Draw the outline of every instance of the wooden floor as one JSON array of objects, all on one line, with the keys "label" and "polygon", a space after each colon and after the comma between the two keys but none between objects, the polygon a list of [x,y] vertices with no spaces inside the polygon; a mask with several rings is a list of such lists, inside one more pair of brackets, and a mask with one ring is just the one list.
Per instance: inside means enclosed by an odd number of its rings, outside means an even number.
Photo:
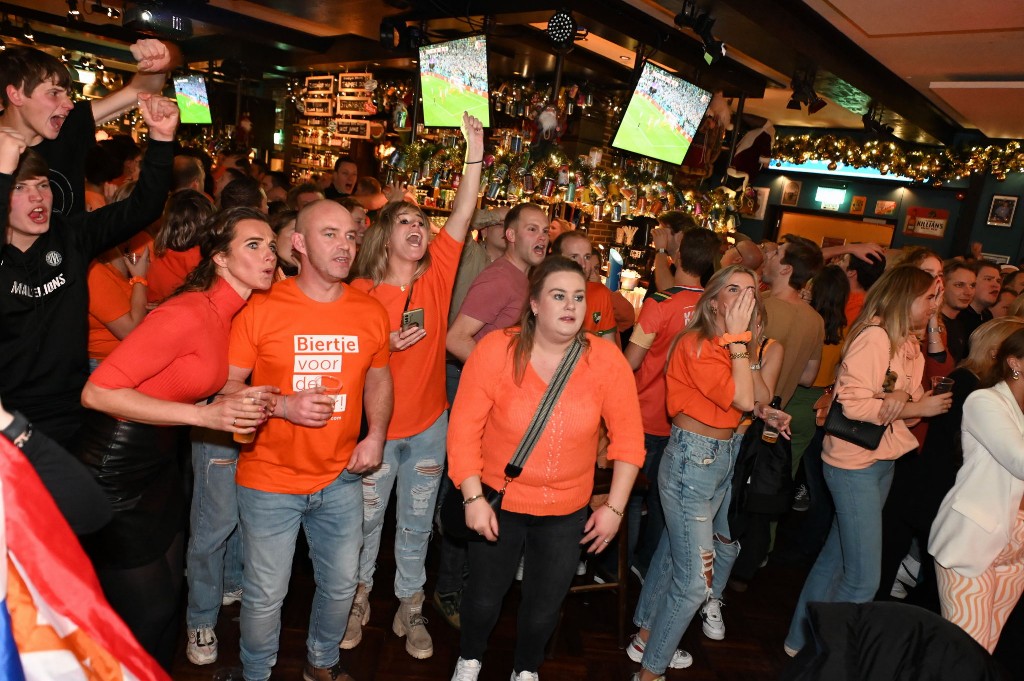
[{"label": "wooden floor", "polygon": [[[776,557],[760,571],[745,593],[727,591],[724,617],[727,628],[725,641],[711,641],[703,635],[698,617],[683,638],[683,647],[693,655],[694,665],[687,670],[670,670],[666,678],[699,681],[742,681],[777,678],[788,660],[781,646],[808,565]],[[423,608],[434,643],[434,657],[423,661],[411,658],[404,650],[404,640],[391,633],[391,622],[398,605],[392,593],[394,571],[392,553],[386,550],[392,537],[383,538],[375,591],[371,594],[371,618],[360,645],[352,651],[342,651],[342,663],[357,681],[450,680],[458,654],[458,632],[448,626],[429,604]],[[571,595],[566,603],[558,643],[539,672],[544,681],[627,681],[638,668],[616,645],[614,597],[606,594]],[[305,638],[313,588],[312,571],[305,556],[297,556],[289,593],[284,606],[280,652],[272,679],[299,680],[305,656]],[[200,667],[190,664],[184,656],[184,630],[172,677],[184,681],[241,681],[238,657],[238,605],[223,608],[217,628],[221,654],[216,664]],[[492,634],[480,681],[506,681],[511,673],[518,591],[514,585],[507,597],[503,614]],[[438,545],[434,541],[428,561],[427,599],[433,595],[433,571]],[[629,618],[640,590],[639,582],[631,577]],[[393,518],[385,527],[394,528]]]}]

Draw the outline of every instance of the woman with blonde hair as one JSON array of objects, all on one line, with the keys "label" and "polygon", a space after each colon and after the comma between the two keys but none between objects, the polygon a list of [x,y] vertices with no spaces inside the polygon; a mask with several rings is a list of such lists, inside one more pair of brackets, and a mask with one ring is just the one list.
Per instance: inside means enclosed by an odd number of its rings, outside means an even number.
[{"label": "woman with blonde hair", "polygon": [[962,427],[963,462],[953,486],[942,502],[930,534],[929,549],[935,558],[935,566],[943,617],[959,626],[990,652],[994,650],[1008,616],[1024,590],[1024,380],[1024,329],[1018,329],[1005,339],[997,351],[994,366],[982,385],[988,386],[973,393],[964,404]]},{"label": "woman with blonde hair", "polygon": [[[952,486],[963,459],[960,435],[964,401],[984,383],[989,383],[998,349],[1005,339],[1024,326],[1024,317],[1004,317],[983,323],[971,336],[971,349],[968,356],[948,377],[952,382],[952,399],[950,411],[930,418],[928,431],[919,455],[906,457],[906,465],[901,477],[903,484],[900,488],[894,487],[883,513],[882,571],[877,599],[887,598],[912,539],[916,539],[922,553],[927,545],[928,534],[943,498]],[[939,606],[932,561],[922,554],[920,573],[908,602],[937,611]]]},{"label": "woman with blonde hair", "polygon": [[[754,410],[756,401],[772,399],[754,367],[749,348],[757,349],[757,279],[752,270],[736,265],[721,269],[708,282],[690,320],[670,350],[666,373],[667,407],[672,419],[671,435],[659,469],[658,482],[667,526],[651,562],[633,621],[640,629],[626,649],[630,658],[644,665],[633,681],[661,680],[667,668],[683,668],[692,665],[692,656],[676,647],[697,609],[716,608],[740,548],[730,537],[728,512],[733,472],[742,436],[736,432],[744,412]],[[759,385],[766,394],[758,396]]]},{"label": "woman with blonde hair", "polygon": [[453,210],[442,231],[431,243],[429,221],[417,205],[403,201],[390,203],[381,210],[374,228],[367,231],[356,261],[353,288],[366,292],[384,306],[390,317],[390,366],[394,384],[394,414],[389,425],[381,467],[365,476],[362,488],[364,505],[363,546],[360,554],[359,583],[341,648],[350,649],[359,644],[369,614],[368,595],[372,588],[384,516],[393,488],[397,486],[397,530],[395,538],[396,575],[393,589],[401,604],[391,626],[397,635],[406,637],[406,650],[413,658],[424,659],[433,655],[432,641],[421,613],[426,575],[424,566],[438,489],[442,479],[446,454],[445,441],[448,421],[445,382],[445,346],[450,300],[461,251],[476,204],[483,156],[483,129],[479,120],[464,113],[462,130],[467,142],[463,178],[455,198]]},{"label": "woman with blonde hair", "polygon": [[899,266],[885,272],[868,292],[863,308],[847,335],[835,385],[832,410],[841,409],[847,419],[886,426],[878,446],[871,449],[828,433],[824,439],[823,460],[824,476],[837,510],[827,539],[802,589],[785,643],[786,652],[793,656],[806,644],[807,603],[819,601],[870,602],[879,586],[882,510],[892,481],[894,460],[919,447],[908,427],[916,419],[943,413],[949,410],[951,394],[934,395],[921,385],[925,362],[914,330],[924,326],[939,304],[936,279],[915,266]]}]

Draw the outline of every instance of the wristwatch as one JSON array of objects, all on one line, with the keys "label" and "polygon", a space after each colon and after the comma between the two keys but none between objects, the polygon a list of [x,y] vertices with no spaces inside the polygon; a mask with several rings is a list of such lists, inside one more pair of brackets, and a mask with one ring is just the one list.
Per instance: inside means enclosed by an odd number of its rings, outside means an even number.
[{"label": "wristwatch", "polygon": [[23,448],[32,436],[32,427],[27,418],[21,412],[15,411],[11,415],[15,418],[9,425],[0,432],[5,437],[11,441],[16,447]]},{"label": "wristwatch", "polygon": [[667,256],[667,250],[664,248],[657,248],[656,251],[657,254],[666,254]]}]

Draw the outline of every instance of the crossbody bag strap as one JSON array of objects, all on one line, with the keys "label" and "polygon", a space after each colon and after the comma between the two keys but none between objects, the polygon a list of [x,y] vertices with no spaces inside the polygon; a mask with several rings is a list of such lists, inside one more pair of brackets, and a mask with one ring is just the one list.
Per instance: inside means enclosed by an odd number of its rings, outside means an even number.
[{"label": "crossbody bag strap", "polygon": [[511,459],[505,468],[505,480],[502,493],[510,481],[520,475],[527,460],[538,441],[564,388],[568,381],[583,351],[583,344],[576,338],[567,350],[555,371],[541,399],[538,407],[523,437]]},{"label": "crossbody bag strap", "polygon": [[[841,370],[842,361],[841,359],[837,366],[833,384],[832,383],[833,393],[832,400],[835,401],[838,397],[837,393],[834,389],[834,387],[838,381],[840,368]],[[882,328],[880,324],[869,324],[861,328],[857,335],[859,335],[868,328]],[[890,357],[885,374],[883,376],[882,384],[884,388],[885,379],[891,369],[891,363],[892,357]],[[850,344],[851,344],[856,337],[850,340]]]}]

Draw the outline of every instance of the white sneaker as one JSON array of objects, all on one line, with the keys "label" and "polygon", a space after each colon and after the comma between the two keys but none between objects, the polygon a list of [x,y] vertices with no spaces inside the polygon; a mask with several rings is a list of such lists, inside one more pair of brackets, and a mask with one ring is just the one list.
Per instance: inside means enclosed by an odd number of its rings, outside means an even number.
[{"label": "white sneaker", "polygon": [[451,681],[476,681],[480,673],[482,665],[480,661],[476,660],[467,660],[460,657],[457,662]]},{"label": "white sneaker", "polygon": [[515,575],[515,580],[520,582],[523,580],[524,574],[525,557],[521,556]]},{"label": "white sneaker", "polygon": [[[627,655],[633,662],[640,663],[642,660],[646,644],[636,633],[631,639],[626,649]],[[690,667],[693,662],[692,656],[687,652],[681,649],[677,649],[674,653],[668,665],[669,668],[676,669],[682,669]]]},{"label": "white sneaker", "polygon": [[722,600],[711,597],[701,609],[700,613],[703,621],[703,632],[709,638],[715,640],[723,640],[725,636],[725,625],[721,614]]},{"label": "white sneaker", "polygon": [[218,641],[213,629],[209,627],[203,627],[196,629],[189,629],[188,634],[188,641],[186,651],[186,655],[189,661],[196,665],[206,665],[216,662],[218,655]]},{"label": "white sneaker", "polygon": [[222,606],[228,606],[240,602],[242,598],[242,588],[237,589],[237,590],[226,592],[222,595]]},{"label": "white sneaker", "polygon": [[513,671],[509,681],[539,681],[539,676],[537,673],[524,671],[517,674]]}]

